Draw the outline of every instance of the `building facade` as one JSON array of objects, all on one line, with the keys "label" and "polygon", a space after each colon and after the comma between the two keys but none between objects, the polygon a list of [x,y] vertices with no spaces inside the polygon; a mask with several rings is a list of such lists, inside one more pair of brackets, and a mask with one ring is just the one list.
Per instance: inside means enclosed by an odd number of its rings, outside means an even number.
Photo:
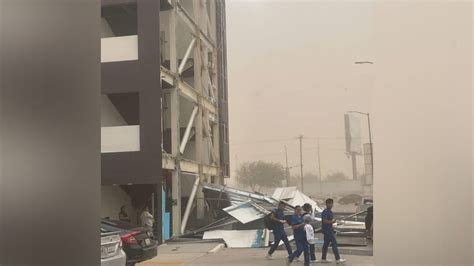
[{"label": "building facade", "polygon": [[145,205],[151,207],[156,223],[156,234],[162,239],[182,235],[189,229],[206,222],[207,210],[200,187],[205,182],[222,184],[229,175],[229,152],[225,17],[225,2],[217,0],[102,0],[101,14],[102,18],[101,60],[102,64],[102,141],[101,145],[102,159],[102,216],[116,219],[121,206],[125,205],[133,222],[138,223],[138,215]]}]

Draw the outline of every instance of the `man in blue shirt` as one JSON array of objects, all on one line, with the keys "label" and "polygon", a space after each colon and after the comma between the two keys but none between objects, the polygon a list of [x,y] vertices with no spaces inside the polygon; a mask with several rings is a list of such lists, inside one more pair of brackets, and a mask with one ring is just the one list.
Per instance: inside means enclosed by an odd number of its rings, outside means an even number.
[{"label": "man in blue shirt", "polygon": [[292,253],[291,247],[285,231],[284,230],[284,223],[286,223],[285,217],[284,214],[285,203],[284,202],[280,202],[277,209],[273,210],[273,211],[270,217],[274,223],[273,230],[274,238],[274,242],[267,254],[266,258],[268,259],[272,259],[272,255],[277,248],[278,248],[280,240],[283,241],[286,247],[287,251],[289,255]]},{"label": "man in blue shirt", "polygon": [[331,263],[332,261],[326,259],[328,248],[331,243],[333,252],[335,256],[337,264],[344,263],[346,260],[340,258],[337,243],[334,232],[333,228],[333,224],[336,223],[332,210],[333,204],[333,199],[326,199],[326,209],[322,212],[321,216],[322,220],[322,232],[324,236],[324,243],[322,249],[322,263]]},{"label": "man in blue shirt", "polygon": [[304,229],[305,224],[304,219],[302,215],[302,211],[301,206],[295,206],[295,214],[291,218],[291,224],[293,229],[294,235],[294,239],[296,244],[297,250],[290,255],[288,257],[287,261],[287,265],[290,265],[294,258],[300,256],[302,252],[304,255],[304,265],[307,266],[309,265],[309,257],[308,246],[306,240],[306,233]]}]

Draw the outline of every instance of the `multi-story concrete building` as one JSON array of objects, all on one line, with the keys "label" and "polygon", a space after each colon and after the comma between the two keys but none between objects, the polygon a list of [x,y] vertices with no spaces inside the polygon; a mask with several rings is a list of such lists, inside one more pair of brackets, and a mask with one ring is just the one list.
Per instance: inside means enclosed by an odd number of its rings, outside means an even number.
[{"label": "multi-story concrete building", "polygon": [[188,227],[197,225],[207,219],[205,202],[199,187],[203,182],[222,183],[229,174],[229,162],[225,14],[225,2],[220,0],[102,0],[102,38],[101,42],[102,86],[102,216],[117,218],[120,207],[126,205],[133,222],[137,222],[140,209],[146,205],[151,206],[157,223],[156,233],[166,240],[170,234],[176,236],[184,233]]}]

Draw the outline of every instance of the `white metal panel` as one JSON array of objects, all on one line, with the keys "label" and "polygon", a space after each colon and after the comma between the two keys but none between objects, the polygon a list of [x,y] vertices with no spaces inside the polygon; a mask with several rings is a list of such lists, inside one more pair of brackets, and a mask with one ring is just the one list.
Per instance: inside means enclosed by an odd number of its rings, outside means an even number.
[{"label": "white metal panel", "polygon": [[208,231],[204,232],[203,239],[223,239],[226,243],[228,247],[233,248],[238,248],[253,247],[255,248],[265,246],[264,239],[264,229],[258,229],[256,230],[218,230]]},{"label": "white metal panel", "polygon": [[127,61],[138,60],[138,39],[137,35],[131,35],[129,36],[112,37],[106,38],[101,38],[101,62],[104,63],[108,62]]},{"label": "white metal panel", "polygon": [[138,125],[133,125],[131,126],[125,126],[103,127],[101,129],[101,153],[123,152],[140,151],[140,129]]},{"label": "white metal panel", "polygon": [[238,220],[243,224],[263,218],[266,215],[251,204],[251,201],[246,201],[241,204],[227,207],[222,210],[224,211]]},{"label": "white metal panel", "polygon": [[272,196],[274,198],[278,200],[285,200],[293,198],[297,189],[295,188],[297,187],[279,187],[281,188],[276,188]]},{"label": "white metal panel", "polygon": [[293,206],[299,205],[301,206],[306,203],[308,203],[312,205],[313,209],[314,209],[318,212],[322,212],[323,210],[317,203],[305,194],[300,191],[295,187],[279,187],[281,188],[276,188],[272,196],[275,199],[280,200],[284,200],[286,201]]}]

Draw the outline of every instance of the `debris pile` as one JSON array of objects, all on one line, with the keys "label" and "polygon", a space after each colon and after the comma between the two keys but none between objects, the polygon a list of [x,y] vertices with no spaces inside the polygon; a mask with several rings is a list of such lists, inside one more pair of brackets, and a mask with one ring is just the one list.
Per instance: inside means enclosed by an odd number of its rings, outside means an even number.
[{"label": "debris pile", "polygon": [[[270,236],[269,231],[264,229],[263,218],[273,210],[278,207],[280,200],[286,204],[284,212],[286,217],[293,214],[295,205],[311,204],[315,210],[316,218],[315,228],[316,232],[320,229],[321,221],[318,217],[323,209],[313,200],[295,187],[286,187],[276,188],[272,196],[267,196],[263,194],[255,192],[250,192],[220,185],[206,183],[203,186],[203,191],[204,197],[216,221],[182,236],[188,236],[201,237],[206,240],[211,239],[222,239],[226,243],[228,247],[258,247],[267,246],[272,237]],[[347,229],[351,230],[363,228],[363,223],[353,222],[349,222],[335,226],[335,230],[342,230]],[[292,232],[291,228],[288,224],[285,229],[289,235],[289,239],[292,239]]]}]

